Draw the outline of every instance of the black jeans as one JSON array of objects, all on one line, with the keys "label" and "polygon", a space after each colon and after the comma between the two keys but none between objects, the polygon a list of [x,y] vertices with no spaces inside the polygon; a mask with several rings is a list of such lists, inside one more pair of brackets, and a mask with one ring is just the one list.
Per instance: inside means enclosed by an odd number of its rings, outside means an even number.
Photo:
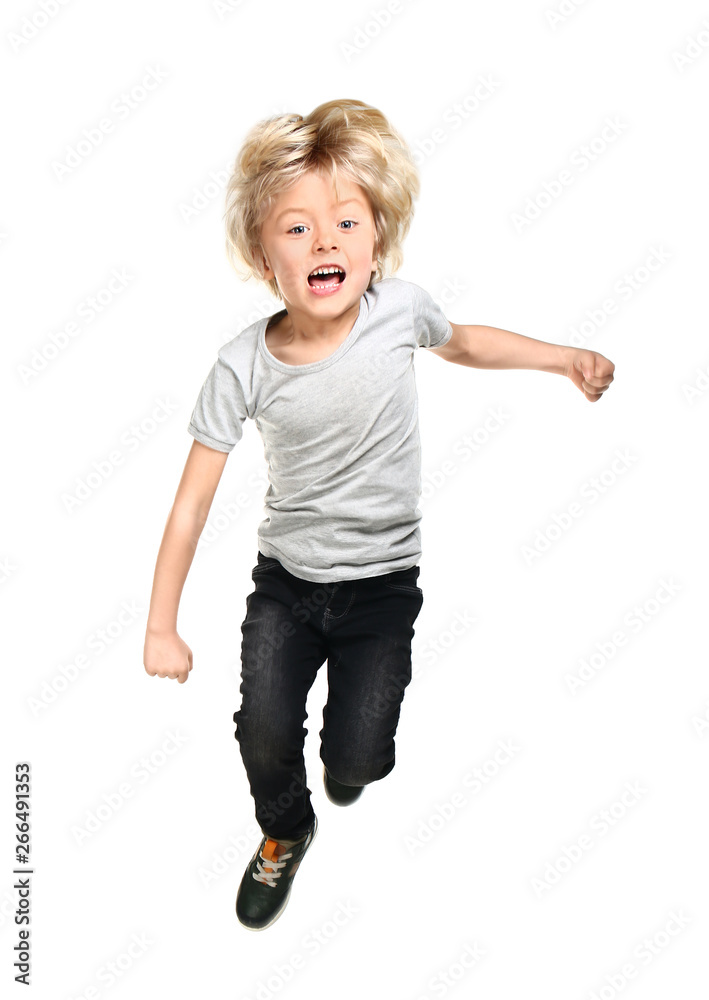
[{"label": "black jeans", "polygon": [[239,746],[254,801],[256,819],[264,835],[277,839],[297,839],[306,833],[314,818],[303,755],[307,696],[322,663],[328,659],[328,698],[323,711],[320,756],[332,777],[345,785],[363,785],[383,778],[395,767],[395,735],[405,689],[411,680],[411,643],[414,623],[423,604],[423,593],[417,584],[420,567],[357,580],[328,583],[305,581],[290,574],[279,561],[259,553],[251,575],[256,589],[246,597],[247,614],[242,624],[241,708],[233,714]]}]

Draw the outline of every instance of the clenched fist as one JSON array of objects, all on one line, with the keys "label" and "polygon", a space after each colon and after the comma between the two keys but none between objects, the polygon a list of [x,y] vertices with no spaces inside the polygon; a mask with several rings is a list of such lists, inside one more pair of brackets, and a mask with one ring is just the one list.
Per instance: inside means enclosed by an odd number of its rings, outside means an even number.
[{"label": "clenched fist", "polygon": [[191,650],[176,631],[161,632],[152,630],[147,630],[144,648],[144,664],[146,672],[152,676],[167,677],[171,679],[177,679],[179,683],[183,683],[187,680],[193,665],[193,655]]}]

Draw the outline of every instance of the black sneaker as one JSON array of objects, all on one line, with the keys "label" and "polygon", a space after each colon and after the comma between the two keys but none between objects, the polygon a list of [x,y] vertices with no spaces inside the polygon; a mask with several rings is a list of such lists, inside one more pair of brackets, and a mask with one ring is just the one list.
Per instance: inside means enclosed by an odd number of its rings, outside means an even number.
[{"label": "black sneaker", "polygon": [[327,796],[330,801],[338,805],[345,806],[350,804],[359,798],[365,786],[353,786],[345,785],[336,781],[329,773],[324,766],[323,775],[324,785]]},{"label": "black sneaker", "polygon": [[243,925],[252,930],[264,930],[276,921],[287,905],[294,876],[304,855],[317,833],[317,816],[305,838],[296,842],[289,841],[279,842],[264,836],[251,861],[245,871],[236,897],[236,911],[238,918]]}]

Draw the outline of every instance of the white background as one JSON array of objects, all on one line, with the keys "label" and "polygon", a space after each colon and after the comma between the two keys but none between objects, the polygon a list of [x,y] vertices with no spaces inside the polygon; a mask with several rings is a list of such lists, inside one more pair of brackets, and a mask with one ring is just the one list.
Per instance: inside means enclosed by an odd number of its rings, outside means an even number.
[{"label": "white background", "polygon": [[[158,2],[64,3],[3,5],[1,273],[5,362],[0,373],[4,456],[1,611],[4,661],[0,899],[3,979],[14,988],[14,763],[32,763],[32,983],[35,997],[397,997],[556,998],[706,996],[709,681],[706,669],[706,441],[709,374],[706,315],[708,7],[701,2],[455,3],[409,0],[375,21],[385,2],[337,4]],[[412,650],[416,675],[402,707],[395,770],[345,810],[323,795],[318,736],[327,686],[324,668],[310,693],[306,762],[320,828],[280,920],[261,935],[242,928],[233,912],[236,889],[260,837],[231,719],[239,703],[240,641],[264,495],[247,481],[265,470],[262,441],[250,420],[226,467],[209,520],[242,493],[247,504],[197,555],[183,592],[178,627],[195,656],[188,684],[148,677],[141,658],[157,548],[192,439],[185,427],[218,348],[259,316],[282,308],[263,286],[236,278],[224,253],[224,175],[252,123],[280,111],[308,114],[318,103],[352,96],[381,108],[418,153],[422,190],[399,275],[439,296],[455,285],[444,310],[452,322],[486,324],[566,345],[585,322],[583,345],[615,362],[615,382],[594,404],[567,379],[544,372],[468,369],[416,352],[423,458],[421,611]],[[61,178],[55,167],[106,116],[115,127]],[[130,279],[89,322],[85,302],[107,287],[114,269]],[[81,503],[67,504],[96,462],[111,470]],[[555,198],[543,193],[565,168],[573,179]],[[562,531],[553,524],[576,501],[582,512]],[[572,691],[569,680],[593,656],[589,679]],[[139,89],[150,70],[165,78],[148,93]],[[459,452],[465,434],[479,443],[466,461]],[[476,794],[465,779],[477,767],[485,778]],[[484,427],[492,410],[506,416],[494,433]],[[123,116],[121,95],[133,91],[137,106]],[[171,412],[157,424],[150,415],[166,399]],[[72,320],[77,334],[52,349]],[[501,741],[515,749],[494,762]],[[90,812],[105,817],[85,832]]]}]

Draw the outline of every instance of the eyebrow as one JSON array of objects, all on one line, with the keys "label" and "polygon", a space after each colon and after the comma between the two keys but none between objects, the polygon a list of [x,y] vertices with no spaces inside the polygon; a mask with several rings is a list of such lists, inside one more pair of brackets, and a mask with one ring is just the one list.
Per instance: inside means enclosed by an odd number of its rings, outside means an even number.
[{"label": "eyebrow", "polygon": [[[304,214],[308,212],[307,208],[294,207],[292,208],[288,208],[282,211],[275,220],[277,223],[286,215],[292,212]],[[363,204],[362,200],[358,198],[352,198],[341,202],[339,202],[337,207],[341,207],[348,204],[353,203],[359,204],[361,207]]]}]

